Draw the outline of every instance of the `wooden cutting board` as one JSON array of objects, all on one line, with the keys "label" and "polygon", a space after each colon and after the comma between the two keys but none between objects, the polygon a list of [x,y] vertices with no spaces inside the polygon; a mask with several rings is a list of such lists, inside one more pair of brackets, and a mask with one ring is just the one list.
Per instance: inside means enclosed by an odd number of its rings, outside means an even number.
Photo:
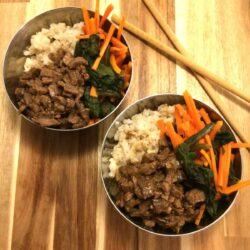
[{"label": "wooden cutting board", "polygon": [[[211,250],[249,249],[250,243],[249,229],[250,225],[249,209],[250,203],[250,188],[241,191],[233,208],[222,220],[208,230],[193,236],[178,238],[157,237],[141,231],[132,226],[117,213],[108,201],[101,182],[98,167],[98,155],[103,137],[114,116],[98,127],[87,131],[72,133],[57,133],[44,130],[29,124],[18,116],[11,105],[1,83],[0,88],[0,222],[0,250],[55,249],[62,250],[81,249],[116,250],[120,249],[139,250],[181,249],[186,250],[196,249]],[[250,94],[249,82],[250,68],[249,46],[250,42],[250,0],[209,1],[205,0],[153,0],[164,16],[196,61],[232,82]],[[134,75],[130,92],[120,110],[142,97],[152,94],[166,92],[182,94],[185,89],[189,90],[193,96],[213,106],[209,99],[199,85],[195,78],[182,67],[169,58],[164,57],[129,34],[126,34],[134,60]],[[56,7],[69,6],[80,6],[82,1],[51,0],[15,1],[1,0],[0,4],[1,30],[0,55],[2,60],[10,39],[23,23],[39,13]],[[129,21],[163,41],[169,44],[167,39],[143,4],[140,0],[112,1],[115,7],[115,13],[125,15]],[[219,88],[215,87],[218,98],[228,106],[228,110],[237,121],[239,126],[250,141],[249,120],[249,106]],[[250,160],[249,153],[242,151],[244,179],[250,178]],[[94,1],[87,0],[85,5],[94,10]],[[101,1],[101,14],[105,8],[110,1]]]}]

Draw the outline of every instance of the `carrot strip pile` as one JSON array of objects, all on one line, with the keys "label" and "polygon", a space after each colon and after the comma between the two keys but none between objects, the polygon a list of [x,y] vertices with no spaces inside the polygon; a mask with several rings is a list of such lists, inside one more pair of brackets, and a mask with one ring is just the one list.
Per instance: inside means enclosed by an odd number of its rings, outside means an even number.
[{"label": "carrot strip pile", "polygon": [[199,213],[195,221],[195,224],[198,226],[199,225],[203,215],[205,211],[206,205],[204,204],[203,203],[200,207]]}]

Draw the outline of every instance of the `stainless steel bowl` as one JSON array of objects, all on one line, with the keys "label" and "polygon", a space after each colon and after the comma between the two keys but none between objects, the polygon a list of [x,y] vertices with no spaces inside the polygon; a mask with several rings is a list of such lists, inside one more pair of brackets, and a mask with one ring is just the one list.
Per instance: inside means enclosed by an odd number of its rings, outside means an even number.
[{"label": "stainless steel bowl", "polygon": [[[82,14],[82,9],[75,7],[64,7],[47,11],[35,17],[22,26],[12,39],[7,49],[4,61],[3,71],[4,85],[11,102],[16,110],[18,111],[18,107],[14,92],[18,84],[18,78],[22,73],[24,69],[25,58],[23,52],[30,43],[30,39],[32,35],[39,31],[43,28],[48,28],[51,23],[56,23],[63,22],[71,26],[76,23],[83,21]],[[120,102],[112,112],[108,115],[100,120],[95,124],[80,128],[74,129],[61,129],[45,127],[46,129],[60,131],[73,131],[86,129],[95,126],[103,121],[112,114],[116,111],[126,97],[130,87],[133,76],[133,62],[131,56],[130,60],[132,61],[132,73],[130,83],[128,88],[124,96]],[[108,30],[111,24],[111,23],[108,19],[103,26],[104,30]],[[30,122],[38,126],[40,126],[24,115],[22,114],[20,115]],[[120,39],[130,48],[124,36]],[[89,10],[89,14],[92,18],[94,16],[94,12]],[[131,52],[129,48],[130,56]]]},{"label": "stainless steel bowl", "polygon": [[[101,152],[101,156],[99,160],[101,171],[102,180],[107,196],[108,194],[109,199],[118,212],[130,223],[139,228],[150,233],[158,235],[167,236],[181,236],[196,233],[206,229],[215,224],[230,210],[234,203],[236,199],[238,193],[230,195],[230,202],[226,204],[222,214],[214,220],[209,222],[205,227],[199,228],[190,225],[184,226],[180,233],[176,234],[171,231],[158,228],[154,229],[148,229],[144,227],[140,220],[130,217],[126,212],[126,211],[117,207],[109,191],[109,172],[108,161],[111,155],[111,151],[116,143],[113,139],[118,127],[116,122],[120,122],[127,118],[131,118],[132,116],[141,112],[146,108],[154,110],[160,105],[163,104],[173,105],[178,103],[185,104],[183,96],[174,94],[160,94],[147,97],[136,102],[128,107],[122,112],[118,115],[109,128],[105,136],[102,146]],[[212,121],[223,120],[224,124],[222,129],[229,132],[235,137],[234,133],[230,128],[228,124],[223,118],[223,117],[210,107],[204,103],[197,100],[194,100],[198,108],[204,108],[208,113],[212,120]],[[242,167],[241,162],[241,157],[239,151],[236,155],[234,167],[235,172],[238,178],[241,178]]]}]

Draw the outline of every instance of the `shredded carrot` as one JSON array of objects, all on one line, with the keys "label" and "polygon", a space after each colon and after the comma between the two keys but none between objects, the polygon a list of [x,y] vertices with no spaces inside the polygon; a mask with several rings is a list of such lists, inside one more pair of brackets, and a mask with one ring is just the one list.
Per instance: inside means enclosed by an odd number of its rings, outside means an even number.
[{"label": "shredded carrot", "polygon": [[223,125],[223,121],[217,121],[214,127],[210,133],[209,134],[209,138],[210,136],[211,140],[215,140],[214,139],[216,135],[220,130]]},{"label": "shredded carrot", "polygon": [[85,24],[82,28],[84,34],[87,34],[86,26]]},{"label": "shredded carrot", "polygon": [[173,125],[171,122],[167,122],[165,126],[166,132],[169,137],[174,148],[176,148],[179,144],[183,143],[183,139],[180,135],[175,132]]},{"label": "shredded carrot", "polygon": [[101,28],[104,24],[109,15],[113,9],[114,8],[112,4],[109,4],[106,9],[103,16],[102,17],[100,22],[100,26]]},{"label": "shredded carrot", "polygon": [[160,119],[160,120],[157,121],[157,126],[160,131],[160,136],[163,138],[165,138],[164,133],[165,135],[165,131],[166,133],[165,125],[164,121]]},{"label": "shredded carrot", "polygon": [[114,37],[112,37],[111,40],[112,45],[116,47],[123,48],[127,48],[127,46],[116,38]]},{"label": "shredded carrot", "polygon": [[121,52],[125,53],[129,50],[126,48],[122,48],[114,47],[110,47],[110,51],[111,53],[116,52]]},{"label": "shredded carrot", "polygon": [[120,54],[117,58],[116,56],[116,61],[117,65],[121,66],[127,55],[125,54],[127,53],[124,53]]},{"label": "shredded carrot", "polygon": [[90,18],[90,34],[95,34],[96,32],[95,19],[94,18]]},{"label": "shredded carrot", "polygon": [[114,71],[118,74],[122,73],[121,72],[121,69],[119,67],[116,63],[116,60],[114,54],[110,54],[110,63]]},{"label": "shredded carrot", "polygon": [[96,88],[93,86],[91,86],[90,91],[90,96],[94,97],[98,97]]},{"label": "shredded carrot", "polygon": [[217,178],[218,178],[217,174],[216,159],[213,147],[211,141],[210,137],[207,135],[206,134],[205,139],[207,143],[210,147],[209,152],[211,161],[212,169],[214,177],[214,181],[216,187],[217,185]]},{"label": "shredded carrot", "polygon": [[203,166],[204,163],[205,162],[200,159],[195,159],[194,161],[197,165],[202,166]]},{"label": "shredded carrot", "polygon": [[96,29],[98,29],[100,21],[99,10],[99,0],[96,0],[95,15],[95,17],[94,15]]},{"label": "shredded carrot", "polygon": [[199,114],[194,101],[190,94],[189,95],[188,91],[185,91],[183,95],[187,106],[188,111],[192,119],[195,126],[198,130],[202,129],[204,126],[201,121],[199,115]]},{"label": "shredded carrot", "polygon": [[111,24],[110,28],[106,37],[102,46],[100,50],[99,57],[97,57],[97,58],[92,66],[93,71],[94,70],[98,70],[97,69],[102,58],[109,44],[111,38],[115,30],[115,28],[114,24]]},{"label": "shredded carrot", "polygon": [[224,182],[224,174],[223,176],[224,167],[226,163],[225,164],[226,156],[226,148],[224,144],[220,149],[219,159],[218,174],[217,182],[217,186],[222,187]]},{"label": "shredded carrot", "polygon": [[203,215],[205,211],[206,205],[203,203],[200,207],[199,213],[195,220],[195,224],[198,226],[199,225]]},{"label": "shredded carrot", "polygon": [[85,24],[86,30],[86,34],[90,34],[90,20],[88,11],[86,7],[86,6],[83,5],[82,9],[84,22]]},{"label": "shredded carrot", "polygon": [[[87,34],[89,35],[81,35],[77,36],[77,39],[89,39],[91,35],[92,34]],[[99,36],[101,40],[105,39],[105,35],[103,34],[98,34],[98,36]]]},{"label": "shredded carrot", "polygon": [[210,158],[208,154],[205,150],[201,149],[203,150],[200,150],[200,152],[204,157],[208,163],[211,169],[212,169],[212,163]]},{"label": "shredded carrot", "polygon": [[211,120],[208,114],[205,110],[206,109],[202,108],[199,110],[201,116],[205,122],[206,124],[210,124],[211,122]]},{"label": "shredded carrot", "polygon": [[93,119],[89,119],[88,124],[89,125],[91,125],[95,123],[95,120]]},{"label": "shredded carrot", "polygon": [[178,109],[175,107],[175,111],[174,115],[175,113],[175,118],[177,130],[178,134],[183,135],[181,132],[181,127],[182,121],[181,114],[180,114]]},{"label": "shredded carrot", "polygon": [[225,194],[230,194],[250,185],[250,180],[245,180],[247,181],[241,181],[233,185],[222,189],[221,192]]},{"label": "shredded carrot", "polygon": [[231,147],[232,149],[237,148],[249,148],[250,147],[250,143],[241,143],[237,142],[239,143],[231,143]]},{"label": "shredded carrot", "polygon": [[231,150],[231,143],[229,143],[225,145],[226,153],[225,166],[222,167],[224,167],[223,182],[223,188],[227,187],[229,175],[230,170],[230,166]]},{"label": "shredded carrot", "polygon": [[122,16],[119,27],[117,34],[117,39],[120,40],[121,38],[122,32],[124,28],[126,18],[124,17],[126,16]]}]

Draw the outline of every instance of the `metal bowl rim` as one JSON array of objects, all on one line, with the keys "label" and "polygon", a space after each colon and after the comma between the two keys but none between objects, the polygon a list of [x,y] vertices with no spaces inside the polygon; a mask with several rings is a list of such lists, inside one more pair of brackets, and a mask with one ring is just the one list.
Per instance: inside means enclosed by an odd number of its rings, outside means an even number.
[{"label": "metal bowl rim", "polygon": [[[19,115],[27,121],[32,124],[43,129],[60,132],[72,132],[84,130],[98,125],[104,121],[113,114],[117,111],[126,98],[127,96],[133,81],[134,75],[134,61],[133,57],[131,53],[131,50],[126,38],[126,34],[121,34],[124,39],[128,48],[130,54],[132,67],[131,78],[127,89],[125,94],[119,103],[112,112],[111,112],[106,116],[95,123],[84,127],[72,129],[59,129],[48,127],[43,127],[33,121],[23,114],[19,112],[19,110],[12,100],[8,93],[5,81],[5,77],[6,57],[10,47],[15,38],[17,34],[23,30],[26,26],[27,25],[33,22],[38,18],[49,13],[58,11],[63,10],[70,9],[77,10],[81,9],[81,8],[73,6],[69,6],[65,7],[61,7],[48,10],[36,15],[20,26],[20,28],[15,32],[7,46],[7,48],[4,54],[4,56],[2,60],[2,81],[4,86],[5,92],[7,95],[12,105]],[[88,9],[88,11],[94,13],[94,11]],[[107,20],[110,24],[112,23],[108,18]]]},{"label": "metal bowl rim", "polygon": [[[151,234],[159,236],[168,237],[178,237],[191,235],[196,234],[205,230],[206,230],[217,223],[219,221],[227,214],[234,204],[238,196],[239,192],[240,191],[237,191],[231,203],[225,211],[215,220],[211,223],[197,230],[191,232],[178,234],[166,234],[154,232],[140,226],[135,223],[127,217],[120,211],[113,201],[106,187],[104,180],[102,168],[102,158],[104,146],[108,135],[111,129],[119,118],[120,117],[129,109],[133,106],[145,100],[164,96],[175,96],[182,97],[183,99],[183,95],[178,94],[166,93],[160,93],[162,94],[158,94],[150,95],[138,100],[131,104],[122,111],[113,121],[109,127],[106,133],[102,143],[100,156],[99,159],[99,163],[101,174],[102,183],[109,200],[118,213],[130,223],[139,229]],[[227,125],[229,127],[230,131],[234,136],[236,138],[234,131],[232,129],[228,123],[220,113],[210,106],[202,101],[199,100],[195,98],[194,99],[195,102],[199,102],[205,106],[209,107],[212,111],[216,113]],[[242,169],[242,159],[240,151],[239,153],[241,165],[241,171]],[[241,180],[242,178],[242,170],[241,172]]]}]

